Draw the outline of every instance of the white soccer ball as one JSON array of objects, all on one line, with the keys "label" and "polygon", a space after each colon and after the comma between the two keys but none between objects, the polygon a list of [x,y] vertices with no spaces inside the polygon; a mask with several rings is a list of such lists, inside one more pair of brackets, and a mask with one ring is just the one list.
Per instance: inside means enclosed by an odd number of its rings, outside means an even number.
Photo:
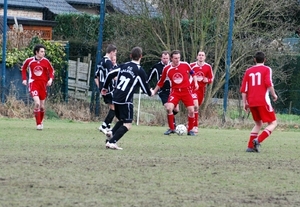
[{"label": "white soccer ball", "polygon": [[185,125],[181,124],[176,126],[176,130],[175,130],[177,134],[181,136],[182,135],[187,133],[187,129]]}]

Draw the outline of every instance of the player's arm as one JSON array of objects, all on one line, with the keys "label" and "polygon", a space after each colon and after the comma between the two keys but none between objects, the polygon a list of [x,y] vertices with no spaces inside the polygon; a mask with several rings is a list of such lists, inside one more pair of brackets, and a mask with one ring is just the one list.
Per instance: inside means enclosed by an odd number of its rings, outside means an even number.
[{"label": "player's arm", "polygon": [[21,68],[22,74],[22,83],[23,85],[27,85],[27,70],[29,63],[28,59],[26,59],[23,63],[23,64]]},{"label": "player's arm", "polygon": [[189,73],[191,76],[194,82],[194,88],[195,86],[194,90],[198,90],[199,87],[197,77],[195,74],[194,70],[191,69],[190,65],[188,65],[190,69],[189,72]]},{"label": "player's arm", "polygon": [[240,86],[240,91],[242,96],[242,100],[243,108],[246,112],[247,111],[249,110],[249,106],[247,100],[247,87],[248,89],[247,84],[248,84],[246,79],[247,75],[247,73],[245,73],[243,78],[241,88]]},{"label": "player's arm", "polygon": [[212,68],[210,65],[209,69],[210,68],[208,72],[207,78],[206,76],[203,80],[203,82],[206,82],[208,84],[212,83],[214,79],[213,70],[212,72]]},{"label": "player's arm", "polygon": [[278,98],[275,92],[275,90],[273,86],[272,77],[272,72],[271,68],[268,67],[269,70],[267,72],[265,78],[265,83],[267,86],[270,93],[273,98],[273,101],[276,101]]},{"label": "player's arm", "polygon": [[152,91],[152,95],[155,95],[159,89],[163,87],[165,80],[166,82],[167,76],[167,72],[166,72],[167,70],[165,66],[162,72],[162,74],[160,78],[157,83],[157,84],[153,90]]},{"label": "player's arm", "polygon": [[273,98],[273,101],[277,101],[278,97],[275,92],[275,90],[273,86],[269,87],[268,89],[270,93]]},{"label": "player's arm", "polygon": [[245,110],[247,112],[249,110],[249,106],[247,100],[247,93],[244,93],[243,91],[242,96],[242,100],[244,112]]},{"label": "player's arm", "polygon": [[141,68],[141,70],[139,70],[140,82],[140,86],[143,92],[146,93],[147,93],[148,96],[152,96],[152,90],[151,92],[150,87],[147,81],[147,75],[144,70],[144,69]]},{"label": "player's arm", "polygon": [[48,67],[47,68],[49,72],[49,79],[47,83],[47,86],[51,86],[54,78],[54,75],[55,71],[52,65],[48,59],[47,61]]},{"label": "player's arm", "polygon": [[120,70],[120,68],[117,68],[113,70],[108,73],[103,85],[103,89],[106,89],[107,90],[109,85],[112,81],[118,74]]}]

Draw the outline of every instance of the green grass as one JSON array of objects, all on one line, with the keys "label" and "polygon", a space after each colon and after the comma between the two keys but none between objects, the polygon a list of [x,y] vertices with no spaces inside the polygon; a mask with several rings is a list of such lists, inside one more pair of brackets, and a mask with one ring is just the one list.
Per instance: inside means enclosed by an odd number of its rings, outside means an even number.
[{"label": "green grass", "polygon": [[54,120],[45,120],[43,132],[35,130],[34,120],[9,119],[0,118],[0,206],[71,206],[103,206],[107,207],[124,206],[148,207],[157,206],[169,207],[230,206],[300,206],[300,162],[299,155],[300,141],[299,132],[277,130],[262,144],[261,153],[245,153],[249,130],[200,129],[199,134],[194,137],[172,135],[164,136],[165,127],[157,127],[135,126],[120,140],[119,146],[124,147],[122,151],[107,150],[104,146],[104,136],[97,131],[99,124],[95,122],[89,123]]}]

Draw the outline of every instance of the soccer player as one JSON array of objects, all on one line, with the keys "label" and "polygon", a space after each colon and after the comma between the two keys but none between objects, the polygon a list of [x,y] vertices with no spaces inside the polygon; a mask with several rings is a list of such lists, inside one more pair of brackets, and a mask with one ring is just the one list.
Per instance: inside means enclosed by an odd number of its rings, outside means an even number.
[{"label": "soccer player", "polygon": [[[247,69],[243,77],[242,84],[240,90],[242,94],[243,107],[245,111],[250,110],[254,121],[255,125],[251,131],[246,152],[259,152],[259,148],[261,143],[273,132],[277,125],[276,116],[270,100],[269,94],[270,92],[274,102],[278,99],[274,89],[272,81],[272,69],[269,67],[264,65],[265,61],[265,54],[262,52],[257,52],[254,57],[255,65]],[[262,127],[263,123],[268,123],[265,129],[259,134]]]},{"label": "soccer player", "polygon": [[179,50],[175,50],[171,52],[171,63],[167,66],[164,69],[161,77],[153,91],[153,95],[161,88],[162,88],[164,83],[167,78],[170,80],[171,86],[171,92],[169,96],[168,100],[166,104],[166,108],[168,113],[168,122],[170,130],[168,135],[175,133],[174,116],[173,111],[175,106],[178,105],[179,101],[182,101],[187,108],[188,112],[188,135],[193,136],[196,134],[192,131],[194,124],[194,106],[192,94],[192,89],[191,84],[189,80],[190,74],[193,78],[194,82],[196,91],[198,88],[198,83],[196,77],[189,64],[185,62],[180,61],[181,54]]},{"label": "soccer player", "polygon": [[[152,67],[149,74],[147,83],[148,82],[149,82],[154,78],[156,78],[156,83],[158,82],[162,74],[163,68],[169,64],[170,62],[170,56],[168,51],[163,51],[161,55],[161,60]],[[167,103],[170,92],[170,82],[167,78],[162,86],[163,87],[159,89],[158,94],[164,107],[166,108],[166,103]],[[179,105],[178,105],[174,108],[173,112],[174,116],[178,113],[179,109]],[[170,129],[169,129],[163,134],[168,135],[170,134]],[[175,120],[174,118],[174,122],[175,124]]]},{"label": "soccer player", "polygon": [[[47,86],[51,86],[54,78],[54,69],[49,60],[45,56],[45,46],[40,44],[36,44],[33,50],[34,56],[26,59],[23,63],[22,68],[22,84],[26,86],[28,85],[30,95],[32,96],[34,103],[34,112],[36,123],[36,130],[43,130],[43,122],[45,111],[45,102],[47,95]],[[27,83],[27,71],[29,76]]]},{"label": "soccer player", "polygon": [[[106,78],[108,73],[112,70],[114,66],[112,62],[112,60],[116,55],[117,51],[117,47],[113,44],[109,44],[106,49],[106,53],[104,57],[102,58],[97,66],[97,70],[95,73],[95,82],[100,92],[101,92],[105,78]],[[108,93],[105,94],[107,95],[103,95],[103,99],[105,104],[109,105],[109,111],[106,117],[103,122],[99,127],[99,131],[105,134],[106,134],[109,129],[115,115],[115,110],[114,105],[112,102],[113,92],[114,88],[114,84],[112,81],[108,88]]]},{"label": "soccer player", "polygon": [[198,112],[200,107],[203,102],[205,95],[206,88],[207,84],[211,84],[213,81],[214,77],[211,65],[205,62],[206,56],[205,52],[201,51],[199,51],[197,57],[197,61],[193,63],[190,64],[192,69],[196,75],[199,87],[198,89],[193,91],[194,104],[195,110],[194,115],[195,113],[195,120],[193,130],[196,133],[198,133],[198,122],[199,112]]},{"label": "soccer player", "polygon": [[114,92],[113,101],[115,108],[115,113],[118,121],[115,125],[111,131],[107,132],[106,148],[113,149],[122,150],[122,148],[118,147],[117,143],[132,126],[133,116],[133,101],[134,91],[140,86],[143,92],[151,96],[152,92],[147,82],[147,76],[144,70],[140,65],[140,61],[142,57],[142,49],[139,47],[134,47],[131,51],[130,55],[132,60],[129,62],[122,64],[117,68],[110,72],[105,80],[104,85],[101,92],[104,95],[106,95],[108,91],[108,87],[111,82],[113,78],[117,76],[117,85]]}]

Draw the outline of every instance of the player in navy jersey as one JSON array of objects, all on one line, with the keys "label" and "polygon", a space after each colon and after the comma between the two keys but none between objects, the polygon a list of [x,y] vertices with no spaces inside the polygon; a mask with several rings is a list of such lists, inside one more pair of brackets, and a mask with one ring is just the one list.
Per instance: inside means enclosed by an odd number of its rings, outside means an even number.
[{"label": "player in navy jersey", "polygon": [[[48,59],[44,57],[45,55],[45,46],[39,44],[34,47],[33,52],[35,56],[26,59],[22,66],[22,84],[28,86],[30,95],[31,95],[34,101],[34,112],[36,123],[36,130],[43,130],[43,122],[45,111],[45,102],[47,95],[47,86],[51,86],[54,78],[54,69]],[[27,83],[27,71],[29,76]]]},{"label": "player in navy jersey", "polygon": [[[106,54],[100,61],[97,66],[97,70],[95,73],[95,82],[100,91],[102,90],[103,85],[105,78],[106,78],[108,73],[113,69],[114,65],[112,61],[116,56],[117,50],[117,46],[111,44],[107,46],[106,50]],[[100,132],[106,134],[109,129],[115,115],[115,111],[113,103],[112,104],[112,99],[114,87],[114,83],[112,82],[108,87],[108,92],[107,94],[102,96],[104,101],[109,107],[109,111],[106,117],[103,122],[99,127]]]},{"label": "player in navy jersey", "polygon": [[[161,55],[161,61],[160,61],[153,66],[150,71],[148,78],[148,82],[150,82],[155,78],[157,84],[162,74],[162,72],[165,66],[167,66],[170,62],[170,56],[168,51],[163,51]],[[163,105],[166,107],[166,103],[167,103],[170,92],[170,82],[167,78],[162,86],[163,87],[159,89],[158,94],[161,100]],[[178,113],[179,109],[179,105],[178,105],[174,108],[173,112],[174,116]],[[169,129],[163,134],[168,135],[169,135],[170,129]],[[175,124],[175,120],[174,118],[174,122]]]},{"label": "player in navy jersey", "polygon": [[118,121],[113,128],[112,131],[107,132],[106,148],[112,149],[116,149],[121,150],[122,148],[118,147],[117,143],[124,135],[131,128],[133,119],[133,99],[134,93],[138,87],[141,87],[142,91],[152,97],[152,93],[149,85],[147,82],[147,76],[144,70],[140,65],[140,61],[142,57],[142,49],[139,47],[134,47],[131,51],[130,55],[132,60],[129,62],[119,65],[119,67],[115,69],[110,72],[105,80],[101,93],[105,96],[108,91],[108,87],[114,77],[117,77],[117,81],[116,86],[114,93],[113,99],[113,103],[115,107],[115,113]]},{"label": "player in navy jersey", "polygon": [[[272,69],[269,67],[264,65],[265,59],[265,54],[262,52],[257,52],[254,57],[255,65],[247,69],[244,75],[240,91],[242,94],[242,98],[244,110],[246,111],[250,110],[254,121],[255,125],[251,131],[246,152],[259,152],[259,147],[262,142],[273,132],[277,125],[276,116],[270,100],[269,93],[270,93],[274,101],[278,100],[274,89],[272,79]],[[262,127],[263,123],[268,123],[265,129],[259,134]]]}]

